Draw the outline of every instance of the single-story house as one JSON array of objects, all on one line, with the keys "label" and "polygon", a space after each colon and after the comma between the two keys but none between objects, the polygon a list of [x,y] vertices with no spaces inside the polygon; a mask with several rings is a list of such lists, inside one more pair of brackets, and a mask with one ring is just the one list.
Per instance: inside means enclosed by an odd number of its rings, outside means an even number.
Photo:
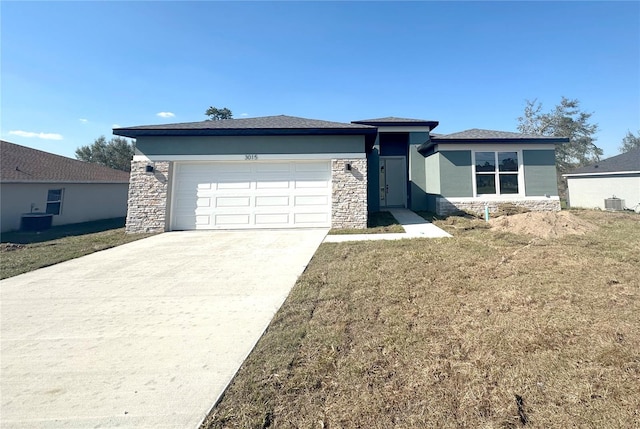
[{"label": "single-story house", "polygon": [[628,152],[608,158],[591,165],[579,168],[563,175],[567,179],[568,191],[568,202],[571,207],[594,208],[605,209],[605,200],[616,198],[624,201],[624,208],[636,208],[640,203],[640,147]]},{"label": "single-story house", "polygon": [[569,140],[563,138],[545,137],[476,129],[448,135],[433,135],[438,121],[389,117],[341,123],[287,116],[264,117],[130,127],[114,129],[114,134],[136,139],[136,152],[132,164],[127,230],[134,232],[201,229],[303,227],[332,227],[365,228],[368,213],[396,206],[445,214],[460,210],[484,211],[485,203],[494,211],[500,203],[508,202],[538,210],[560,210],[556,180],[555,145]]},{"label": "single-story house", "polygon": [[129,173],[53,154],[0,140],[1,167],[0,186],[1,232],[20,229],[22,218],[51,217],[51,225],[61,225],[126,216],[129,178]]}]

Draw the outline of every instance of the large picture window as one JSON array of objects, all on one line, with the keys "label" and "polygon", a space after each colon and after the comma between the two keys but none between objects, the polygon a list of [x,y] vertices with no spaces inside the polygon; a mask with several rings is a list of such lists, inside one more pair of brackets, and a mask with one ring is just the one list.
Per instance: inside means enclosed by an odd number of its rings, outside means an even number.
[{"label": "large picture window", "polygon": [[63,189],[52,189],[48,190],[46,210],[47,214],[59,215],[61,213],[63,193]]},{"label": "large picture window", "polygon": [[476,195],[482,195],[493,194],[497,195],[514,194],[519,194],[518,175],[519,171],[518,152],[513,151],[497,152],[492,151],[482,152],[475,152],[475,165]]}]

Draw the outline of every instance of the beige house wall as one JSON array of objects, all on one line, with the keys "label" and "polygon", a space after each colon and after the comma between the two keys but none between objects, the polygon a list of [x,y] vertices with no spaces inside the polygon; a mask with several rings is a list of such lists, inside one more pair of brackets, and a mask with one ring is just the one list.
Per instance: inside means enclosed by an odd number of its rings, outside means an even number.
[{"label": "beige house wall", "polygon": [[20,229],[21,214],[35,212],[46,213],[48,190],[63,189],[63,197],[60,215],[55,215],[52,222],[54,226],[120,217],[125,217],[127,212],[127,200],[128,184],[80,184],[58,183],[1,183],[0,188],[0,210],[1,214],[0,227],[2,232]]}]

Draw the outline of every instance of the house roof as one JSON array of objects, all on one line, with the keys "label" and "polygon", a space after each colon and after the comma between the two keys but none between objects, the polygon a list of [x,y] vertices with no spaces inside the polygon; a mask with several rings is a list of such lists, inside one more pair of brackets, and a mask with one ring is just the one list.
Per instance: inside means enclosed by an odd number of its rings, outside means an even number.
[{"label": "house roof", "polygon": [[475,128],[455,133],[443,135],[439,135],[435,138],[445,140],[494,140],[498,139],[519,140],[538,140],[536,141],[544,140],[564,142],[569,140],[565,138],[552,137],[519,133],[493,130],[479,129]]},{"label": "house roof", "polygon": [[368,150],[373,146],[377,132],[376,127],[361,124],[343,123],[297,117],[283,115],[262,117],[218,120],[210,120],[195,122],[127,127],[114,129],[113,134],[133,138],[145,136],[247,136],[300,135],[361,135],[365,137],[365,144]]},{"label": "house roof", "polygon": [[479,129],[470,129],[464,131],[448,134],[431,135],[430,141],[426,142],[417,149],[421,152],[428,151],[438,144],[470,144],[493,143],[503,143],[529,144],[534,143],[553,144],[566,143],[570,140],[564,137],[542,136],[502,131]]},{"label": "house roof", "polygon": [[42,183],[129,183],[129,173],[95,164],[69,158],[34,149],[4,141],[0,141],[1,162],[0,167],[0,181],[4,183],[26,183],[30,182]]},{"label": "house roof", "polygon": [[375,132],[375,128],[370,126],[311,119],[284,115],[263,117],[216,120],[208,120],[197,122],[149,125],[119,128],[114,129],[114,134],[132,137],[143,135],[167,135],[172,132],[179,134],[185,134],[185,132],[193,132],[199,135],[223,135],[219,133],[224,131],[226,136],[228,132],[240,132],[244,130],[254,130],[259,131],[272,130],[285,131],[283,130],[298,131],[320,130],[331,131],[348,131],[352,130],[370,132]]},{"label": "house roof", "polygon": [[420,119],[404,118],[394,117],[382,117],[384,118],[367,119],[355,121],[352,121],[353,124],[360,124],[376,126],[428,126],[430,130],[434,129],[440,123],[436,121]]},{"label": "house roof", "polygon": [[566,174],[565,176],[579,175],[596,175],[606,173],[621,173],[640,172],[640,148],[637,148],[628,152],[605,159],[591,165],[582,167],[574,170]]}]

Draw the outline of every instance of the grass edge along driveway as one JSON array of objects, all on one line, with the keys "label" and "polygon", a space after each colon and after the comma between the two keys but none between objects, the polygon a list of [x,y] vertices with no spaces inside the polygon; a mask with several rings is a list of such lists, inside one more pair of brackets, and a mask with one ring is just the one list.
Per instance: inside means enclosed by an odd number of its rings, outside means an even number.
[{"label": "grass edge along driveway", "polygon": [[0,279],[4,279],[99,251],[114,247],[150,236],[151,234],[124,234],[124,219],[119,218],[100,221],[54,227],[49,230],[41,232],[10,232],[2,234],[2,244],[0,244]]}]

